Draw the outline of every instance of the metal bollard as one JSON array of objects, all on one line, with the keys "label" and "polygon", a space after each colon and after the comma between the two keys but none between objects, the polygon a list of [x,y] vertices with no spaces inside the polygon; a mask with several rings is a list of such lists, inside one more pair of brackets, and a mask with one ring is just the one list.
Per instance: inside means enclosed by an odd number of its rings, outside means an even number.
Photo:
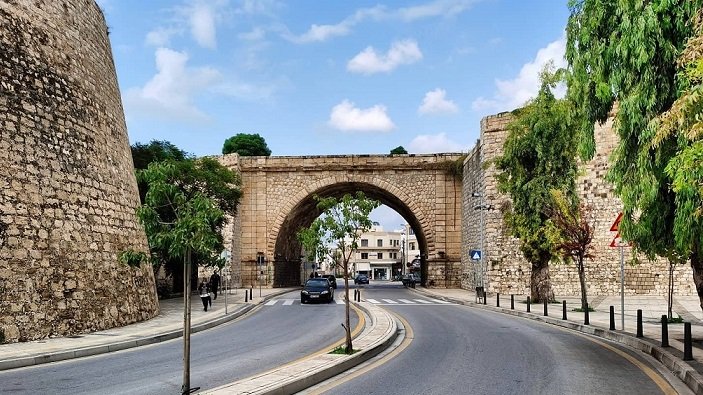
[{"label": "metal bollard", "polygon": [[527,296],[526,307],[526,311],[529,312],[531,311],[531,303],[530,296]]},{"label": "metal bollard", "polygon": [[611,330],[615,330],[615,323],[614,306],[610,306],[609,310],[610,324],[609,329]]},{"label": "metal bollard", "polygon": [[661,346],[664,347],[669,347],[668,330],[668,319],[667,315],[662,315],[661,317],[662,333]]},{"label": "metal bollard", "polygon": [[487,294],[485,290],[483,292],[483,304],[485,305],[487,304],[487,300],[486,298]]},{"label": "metal bollard", "polygon": [[357,302],[361,302],[361,290],[358,290],[357,295]]},{"label": "metal bollard", "polygon": [[514,296],[515,295],[511,294],[511,310],[514,310]]},{"label": "metal bollard", "polygon": [[500,295],[498,292],[496,295],[496,307],[500,307]]},{"label": "metal bollard", "polygon": [[691,326],[691,322],[684,322],[684,355],[683,360],[686,361],[693,360],[692,351],[692,343]]},{"label": "metal bollard", "polygon": [[544,316],[548,316],[548,301],[546,298],[544,301],[544,310],[543,314]]},{"label": "metal bollard", "polygon": [[562,311],[563,315],[562,318],[563,320],[567,320],[567,304],[565,300],[563,300],[562,307]]},{"label": "metal bollard", "polygon": [[248,290],[245,289],[245,303],[249,302],[248,301]]},{"label": "metal bollard", "polygon": [[585,304],[584,319],[584,325],[590,325],[589,308],[589,307],[588,303]]},{"label": "metal bollard", "polygon": [[636,337],[639,338],[643,337],[643,333],[642,316],[642,310],[638,308],[637,313],[637,322],[636,327],[637,325],[636,333]]}]

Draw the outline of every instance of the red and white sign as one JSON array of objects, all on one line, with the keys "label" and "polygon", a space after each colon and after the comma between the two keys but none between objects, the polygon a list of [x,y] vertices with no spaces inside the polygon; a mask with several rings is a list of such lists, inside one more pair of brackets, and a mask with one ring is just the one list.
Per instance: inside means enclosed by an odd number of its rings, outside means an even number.
[{"label": "red and white sign", "polygon": [[621,211],[611,226],[610,231],[617,232],[615,236],[611,242],[609,246],[612,247],[630,247],[632,243],[623,241],[620,235],[619,225],[622,219],[623,214]]}]

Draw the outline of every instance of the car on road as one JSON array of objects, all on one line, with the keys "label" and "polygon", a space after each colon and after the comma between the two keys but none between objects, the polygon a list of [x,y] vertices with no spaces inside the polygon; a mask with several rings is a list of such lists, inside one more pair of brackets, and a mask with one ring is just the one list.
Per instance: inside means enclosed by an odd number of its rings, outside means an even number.
[{"label": "car on road", "polygon": [[317,278],[312,278],[306,281],[304,287],[301,291],[301,303],[304,304],[313,301],[324,301],[328,303],[334,300],[334,289],[326,277],[315,277]]},{"label": "car on road", "polygon": [[369,280],[367,276],[362,274],[358,274],[354,279],[354,283],[357,284],[369,284]]},{"label": "car on road", "polygon": [[418,274],[411,273],[403,276],[401,280],[404,286],[409,286],[413,287],[421,282],[420,276],[416,275]]},{"label": "car on road", "polygon": [[336,276],[334,275],[324,275],[321,277],[327,278],[330,283],[334,289],[337,289],[337,285]]}]

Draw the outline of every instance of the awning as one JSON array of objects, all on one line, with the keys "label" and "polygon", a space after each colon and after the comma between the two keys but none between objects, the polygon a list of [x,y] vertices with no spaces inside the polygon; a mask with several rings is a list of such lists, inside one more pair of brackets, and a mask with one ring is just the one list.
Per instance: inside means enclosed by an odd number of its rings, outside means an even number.
[{"label": "awning", "polygon": [[368,262],[357,262],[356,265],[356,270],[359,271],[367,271],[371,270],[370,267],[370,263]]}]

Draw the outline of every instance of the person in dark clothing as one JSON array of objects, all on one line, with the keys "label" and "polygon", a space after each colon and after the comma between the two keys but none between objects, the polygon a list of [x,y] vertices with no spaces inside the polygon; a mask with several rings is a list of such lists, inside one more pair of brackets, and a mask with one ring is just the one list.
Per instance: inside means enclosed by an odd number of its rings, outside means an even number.
[{"label": "person in dark clothing", "polygon": [[211,305],[210,291],[209,284],[204,280],[203,280],[198,287],[198,291],[202,302],[204,307],[204,311],[207,311],[209,305],[210,307]]},{"label": "person in dark clothing", "polygon": [[220,283],[220,276],[217,271],[214,271],[214,272],[210,278],[209,283],[210,281],[210,288],[214,295],[214,298],[216,301],[217,297],[218,290]]}]

